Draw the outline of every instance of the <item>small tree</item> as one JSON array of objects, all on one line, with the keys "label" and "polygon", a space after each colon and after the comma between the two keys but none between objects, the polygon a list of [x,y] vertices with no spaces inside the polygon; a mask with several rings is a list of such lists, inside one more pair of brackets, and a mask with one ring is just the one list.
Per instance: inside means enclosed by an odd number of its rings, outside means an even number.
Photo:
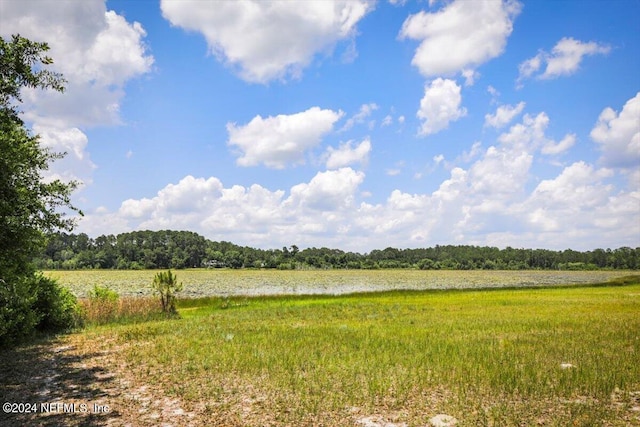
[{"label": "small tree", "polygon": [[63,157],[40,144],[39,138],[30,131],[20,117],[21,91],[25,88],[63,90],[64,80],[61,75],[46,69],[53,61],[44,54],[49,48],[46,43],[34,42],[14,34],[9,41],[0,36],[0,346],[13,343],[32,334],[37,330],[58,330],[72,327],[75,320],[75,302],[73,296],[53,281],[38,275],[33,260],[45,246],[45,234],[59,230],[72,231],[74,224],[73,219],[65,217],[65,210],[80,212],[70,204],[70,195],[79,183],[44,179],[44,173],[53,161]]},{"label": "small tree", "polygon": [[170,314],[176,314],[176,298],[175,293],[180,292],[183,288],[183,284],[177,282],[177,276],[169,270],[165,272],[160,272],[156,274],[152,285],[153,289],[160,294],[161,303],[163,312]]}]

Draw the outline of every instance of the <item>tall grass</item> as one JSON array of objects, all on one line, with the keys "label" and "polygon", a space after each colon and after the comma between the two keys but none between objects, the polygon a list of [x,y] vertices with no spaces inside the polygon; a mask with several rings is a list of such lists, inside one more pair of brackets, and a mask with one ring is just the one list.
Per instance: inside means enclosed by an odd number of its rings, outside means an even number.
[{"label": "tall grass", "polygon": [[178,308],[183,319],[97,329],[88,339],[111,334],[120,342],[139,343],[122,351],[128,367],[148,383],[180,398],[210,425],[354,425],[363,414],[378,414],[414,425],[426,425],[431,416],[443,412],[454,416],[464,425],[578,425],[639,425],[640,421],[633,410],[633,392],[640,391],[640,285],[510,290],[399,292],[340,296],[215,298],[181,301]]},{"label": "tall grass", "polygon": [[140,322],[160,319],[167,316],[163,316],[162,308],[158,298],[148,297],[120,297],[115,293],[108,297],[97,297],[93,295],[88,298],[83,298],[79,300],[80,310],[85,325],[91,326],[112,323],[125,323]]}]

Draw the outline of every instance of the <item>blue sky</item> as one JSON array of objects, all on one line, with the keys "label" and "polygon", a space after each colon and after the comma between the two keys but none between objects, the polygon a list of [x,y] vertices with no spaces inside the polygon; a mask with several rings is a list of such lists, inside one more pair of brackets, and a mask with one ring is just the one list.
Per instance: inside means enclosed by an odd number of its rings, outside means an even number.
[{"label": "blue sky", "polygon": [[69,80],[65,94],[24,91],[24,118],[46,147],[69,153],[54,165],[46,176],[82,181],[73,202],[86,213],[75,230],[95,236],[141,229],[193,230],[209,238],[265,248],[325,246],[364,252],[393,245],[400,248],[460,244],[584,250],[640,245],[640,1],[488,1],[363,1],[246,2],[189,0],[131,1],[0,0],[0,32],[4,38],[14,33],[50,43],[54,66]]}]

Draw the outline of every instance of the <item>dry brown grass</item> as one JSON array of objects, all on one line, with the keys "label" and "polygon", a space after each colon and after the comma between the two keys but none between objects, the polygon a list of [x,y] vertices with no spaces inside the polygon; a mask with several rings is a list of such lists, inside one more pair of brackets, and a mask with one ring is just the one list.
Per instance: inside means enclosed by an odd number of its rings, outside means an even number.
[{"label": "dry brown grass", "polygon": [[163,315],[158,298],[150,297],[121,297],[116,300],[110,300],[91,298],[80,299],[79,302],[86,325],[100,325],[112,322],[128,322],[138,320],[150,320],[158,318]]}]

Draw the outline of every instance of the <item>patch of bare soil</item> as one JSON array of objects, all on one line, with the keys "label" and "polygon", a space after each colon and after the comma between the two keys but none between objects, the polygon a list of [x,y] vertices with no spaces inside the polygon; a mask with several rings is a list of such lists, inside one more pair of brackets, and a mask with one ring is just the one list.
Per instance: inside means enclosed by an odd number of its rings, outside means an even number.
[{"label": "patch of bare soil", "polygon": [[0,415],[0,426],[182,426],[195,426],[202,425],[193,413],[185,411],[181,402],[145,385],[143,378],[137,378],[119,361],[117,353],[122,349],[114,343],[106,341],[93,343],[80,339],[77,334],[43,341],[14,349],[0,351],[0,401],[3,405]]}]

